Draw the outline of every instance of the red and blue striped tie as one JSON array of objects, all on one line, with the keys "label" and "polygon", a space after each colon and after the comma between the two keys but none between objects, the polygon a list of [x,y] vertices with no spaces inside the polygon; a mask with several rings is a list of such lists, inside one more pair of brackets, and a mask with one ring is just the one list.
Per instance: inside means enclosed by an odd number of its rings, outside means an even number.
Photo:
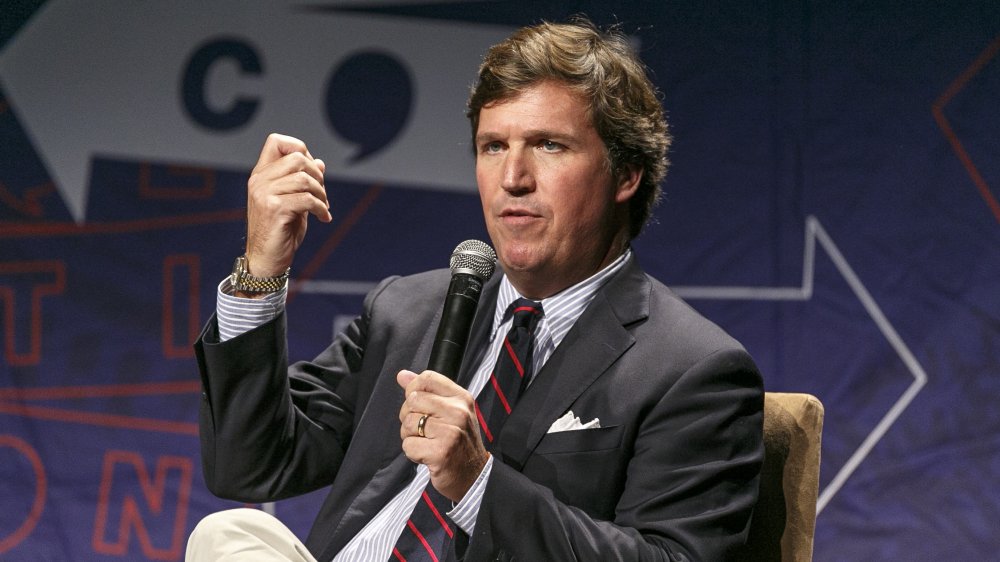
[{"label": "red and blue striped tie", "polygon": [[477,413],[487,449],[492,451],[492,443],[498,438],[503,425],[523,391],[527,386],[533,373],[534,329],[542,315],[541,303],[521,298],[514,301],[512,325],[504,341],[492,374],[477,399]]}]

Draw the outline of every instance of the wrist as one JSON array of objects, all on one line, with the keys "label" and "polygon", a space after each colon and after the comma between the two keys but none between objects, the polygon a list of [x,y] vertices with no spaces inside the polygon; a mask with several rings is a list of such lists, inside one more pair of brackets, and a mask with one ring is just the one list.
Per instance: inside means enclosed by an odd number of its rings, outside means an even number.
[{"label": "wrist", "polygon": [[256,276],[251,273],[249,261],[245,255],[236,258],[230,277],[230,282],[236,296],[247,298],[259,298],[266,294],[276,292],[286,288],[291,268],[286,268],[284,272],[278,275],[270,276]]}]

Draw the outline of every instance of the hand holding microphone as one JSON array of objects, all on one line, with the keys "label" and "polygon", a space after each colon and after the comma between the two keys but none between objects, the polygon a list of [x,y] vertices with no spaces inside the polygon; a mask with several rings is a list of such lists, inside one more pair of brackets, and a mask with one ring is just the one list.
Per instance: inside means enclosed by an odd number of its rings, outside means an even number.
[{"label": "hand holding microphone", "polygon": [[428,370],[418,375],[410,371],[400,371],[396,380],[404,390],[405,400],[400,412],[402,447],[405,454],[414,462],[427,465],[430,471],[432,483],[438,491],[453,501],[460,501],[481,471],[488,457],[480,436],[474,400],[469,392],[453,382],[460,368],[483,285],[495,270],[496,256],[491,246],[476,240],[469,240],[460,244],[452,254],[450,262],[452,275],[428,365]]}]

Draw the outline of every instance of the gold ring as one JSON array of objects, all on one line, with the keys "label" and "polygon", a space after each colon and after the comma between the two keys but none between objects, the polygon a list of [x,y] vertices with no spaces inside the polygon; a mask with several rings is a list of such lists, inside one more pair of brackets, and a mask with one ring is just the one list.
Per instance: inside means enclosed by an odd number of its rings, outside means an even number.
[{"label": "gold ring", "polygon": [[419,419],[417,423],[417,435],[422,438],[426,438],[425,431],[426,422],[430,414],[423,414]]}]

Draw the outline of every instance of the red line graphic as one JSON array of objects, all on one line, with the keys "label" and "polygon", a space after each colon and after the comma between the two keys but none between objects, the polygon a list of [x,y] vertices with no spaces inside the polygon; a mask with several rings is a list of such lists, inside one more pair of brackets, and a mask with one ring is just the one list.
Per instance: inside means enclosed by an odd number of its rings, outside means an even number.
[{"label": "red line graphic", "polygon": [[990,44],[976,59],[973,63],[955,79],[932,106],[932,112],[934,117],[945,136],[951,144],[954,151],[969,174],[977,189],[998,222],[1000,222],[1000,204],[957,136],[943,112],[943,108],[966,86],[968,82],[984,68],[986,64],[994,58],[1000,50],[1000,36],[997,36]]},{"label": "red line graphic", "polygon": [[[297,280],[304,280],[312,278],[322,265],[345,238],[350,231],[360,220],[378,198],[384,188],[383,184],[376,184],[371,186],[365,194],[344,218],[338,227],[305,266],[300,274],[296,275]],[[290,290],[288,297],[289,302],[294,298],[295,294],[294,290]]]},{"label": "red line graphic", "polygon": [[[181,255],[169,255],[164,259],[163,270],[163,279],[161,341],[164,356],[172,359],[193,357],[194,353],[191,344],[197,337],[199,330],[199,318],[200,256],[196,254],[185,254]],[[180,343],[177,342],[176,322],[187,326]],[[181,282],[182,286],[175,289],[174,282],[185,277],[187,282]],[[175,319],[175,312],[182,317]]]},{"label": "red line graphic", "polygon": [[98,385],[30,388],[0,388],[0,413],[38,419],[104,427],[196,436],[198,435],[198,424],[194,422],[183,422],[48,406],[41,406],[24,403],[35,400],[48,400],[186,394],[198,394],[201,389],[199,380],[109,385]]},{"label": "red line graphic", "polygon": [[109,385],[91,385],[52,387],[18,388],[0,388],[0,400],[15,400],[19,401],[36,400],[92,398],[131,396],[146,396],[193,393],[200,392],[200,382],[196,380],[185,381],[155,382]]},{"label": "red line graphic", "polygon": [[[133,451],[109,450],[105,455],[91,547],[98,553],[123,556],[130,550],[131,531],[135,531],[142,553],[148,558],[158,560],[176,560],[180,558],[184,541],[184,533],[192,481],[193,464],[190,458],[168,455],[158,457],[155,466],[155,473],[151,476],[143,457]],[[165,548],[155,546],[139,505],[146,505],[145,512],[152,516],[170,516],[168,508],[173,507],[173,527],[169,546]],[[117,469],[131,470],[139,486],[138,494],[126,492],[121,498],[118,524],[116,528],[109,525],[115,482]],[[169,475],[174,475],[179,480],[175,497],[168,496],[167,483]],[[115,535],[109,542],[107,535]]]},{"label": "red line graphic", "polygon": [[42,406],[35,406],[16,403],[0,402],[0,413],[12,414],[30,418],[115,428],[198,436],[198,424],[191,422],[179,422],[113,414],[84,411]]},{"label": "red line graphic", "polygon": [[40,519],[45,504],[47,492],[47,481],[43,463],[36,450],[27,442],[17,437],[10,435],[0,435],[0,447],[9,447],[18,451],[29,461],[35,476],[35,491],[34,498],[30,512],[22,524],[13,532],[5,537],[0,538],[0,554],[9,551],[31,534]]},{"label": "red line graphic", "polygon": [[7,187],[0,181],[0,203],[10,208],[27,217],[38,218],[42,217],[44,213],[44,209],[41,201],[43,198],[56,192],[55,185],[51,182],[46,183],[25,189],[23,197],[19,197],[6,188]]},{"label": "red line graphic", "polygon": [[16,338],[18,319],[15,315],[16,301],[17,296],[13,287],[4,285],[0,277],[0,304],[3,308],[4,352],[7,363],[14,366],[34,365],[40,361],[42,341],[42,299],[47,296],[63,294],[66,286],[66,264],[56,260],[41,260],[39,261],[0,262],[0,276],[9,275],[28,275],[43,274],[54,280],[41,283],[34,283],[30,292],[30,316],[28,320],[29,342],[29,351],[23,354],[16,349]]},{"label": "red line graphic", "polygon": [[214,195],[216,183],[215,171],[205,168],[171,165],[166,167],[167,173],[174,176],[192,176],[201,178],[203,184],[199,186],[175,186],[153,185],[152,171],[154,166],[148,163],[144,163],[139,165],[138,186],[138,192],[141,198],[146,199],[173,200],[209,199]]},{"label": "red line graphic", "polygon": [[184,228],[201,225],[225,222],[244,221],[246,210],[238,209],[162,217],[103,223],[89,223],[80,225],[73,223],[25,223],[0,221],[0,239],[55,236],[76,236],[98,234],[120,234]]}]

